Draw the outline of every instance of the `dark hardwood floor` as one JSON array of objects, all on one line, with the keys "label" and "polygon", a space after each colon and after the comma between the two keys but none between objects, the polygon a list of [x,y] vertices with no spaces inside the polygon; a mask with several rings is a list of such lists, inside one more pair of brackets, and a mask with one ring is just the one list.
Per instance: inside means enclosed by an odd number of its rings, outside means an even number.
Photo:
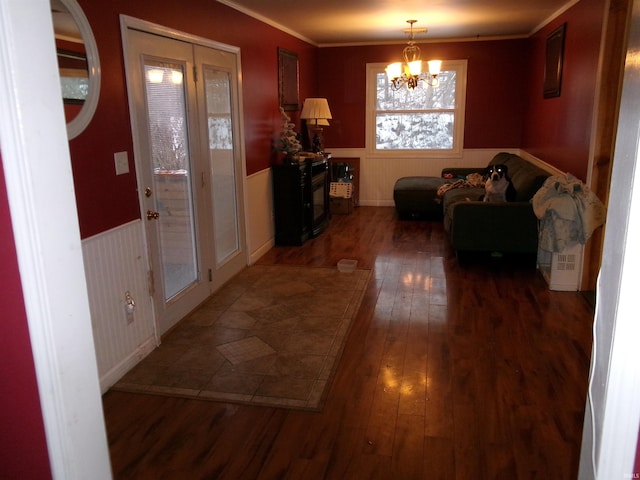
[{"label": "dark hardwood floor", "polygon": [[591,344],[592,309],[578,292],[551,292],[531,263],[523,265],[517,259],[494,257],[474,259],[462,269],[450,249],[439,222],[398,221],[392,208],[359,207],[350,215],[332,217],[330,229],[301,247],[275,247],[258,263],[330,266],[342,258],[358,259],[359,267],[374,271],[323,411],[318,413],[115,392],[106,393],[103,399],[114,477],[118,479],[525,479],[563,480],[577,477]]}]

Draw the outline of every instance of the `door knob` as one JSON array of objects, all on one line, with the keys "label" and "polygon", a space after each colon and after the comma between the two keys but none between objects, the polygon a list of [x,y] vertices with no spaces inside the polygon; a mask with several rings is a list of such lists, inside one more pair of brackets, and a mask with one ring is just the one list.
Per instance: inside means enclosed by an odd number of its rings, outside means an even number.
[{"label": "door knob", "polygon": [[148,220],[157,219],[159,218],[159,212],[150,210],[147,210],[146,215],[146,216]]}]

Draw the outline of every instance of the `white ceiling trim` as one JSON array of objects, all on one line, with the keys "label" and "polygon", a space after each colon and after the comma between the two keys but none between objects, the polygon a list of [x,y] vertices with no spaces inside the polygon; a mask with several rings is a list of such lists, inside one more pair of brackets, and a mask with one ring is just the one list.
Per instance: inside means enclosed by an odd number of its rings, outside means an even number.
[{"label": "white ceiling trim", "polygon": [[[337,47],[369,46],[382,45],[403,45],[407,43],[406,39],[401,40],[385,41],[354,42],[334,43],[318,43],[303,35],[250,9],[236,3],[230,0],[216,0],[217,2],[271,26],[283,32],[291,35],[314,46],[322,48]],[[472,37],[444,38],[418,41],[417,44],[440,43],[449,43],[479,41],[489,41],[528,38],[529,35],[507,35],[503,36],[480,36]],[[549,18],[553,18],[567,9],[563,9]],[[580,0],[574,0],[573,3],[576,3]]]},{"label": "white ceiling trim", "polygon": [[[233,0],[216,0],[217,2],[235,10],[314,46],[322,48],[337,47],[369,46],[382,45],[400,45],[406,43],[406,39],[390,40],[377,40],[354,42],[346,42],[334,43],[318,42],[268,17],[240,4]],[[555,19],[577,4],[581,0],[569,0],[567,3],[532,29],[529,33],[517,35],[500,35],[455,37],[439,38],[422,40],[416,43],[448,43],[461,42],[484,41],[506,40],[528,38],[536,33]]]},{"label": "white ceiling trim", "polygon": [[256,12],[229,0],[216,0],[217,2],[227,6],[244,14],[271,26],[310,44],[317,47],[319,44],[297,32],[264,16]]},{"label": "white ceiling trim", "polygon": [[552,21],[564,13],[577,4],[581,0],[572,0],[566,4],[558,10],[553,14],[544,20],[531,31],[529,36],[532,36]]}]

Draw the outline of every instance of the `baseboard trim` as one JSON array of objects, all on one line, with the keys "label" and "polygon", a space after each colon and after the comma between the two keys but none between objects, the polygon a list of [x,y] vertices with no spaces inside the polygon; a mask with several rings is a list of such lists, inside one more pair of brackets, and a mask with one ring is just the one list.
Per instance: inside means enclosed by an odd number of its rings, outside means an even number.
[{"label": "baseboard trim", "polygon": [[255,251],[251,252],[249,260],[251,266],[252,265],[272,248],[275,246],[275,239],[271,238],[260,246]]},{"label": "baseboard trim", "polygon": [[395,207],[395,204],[393,200],[372,200],[360,199],[359,202],[359,206],[363,206],[384,207]]},{"label": "baseboard trim", "polygon": [[146,340],[134,351],[102,376],[99,378],[101,393],[103,394],[126,374],[130,370],[155,349],[158,345],[154,336],[151,336]]}]

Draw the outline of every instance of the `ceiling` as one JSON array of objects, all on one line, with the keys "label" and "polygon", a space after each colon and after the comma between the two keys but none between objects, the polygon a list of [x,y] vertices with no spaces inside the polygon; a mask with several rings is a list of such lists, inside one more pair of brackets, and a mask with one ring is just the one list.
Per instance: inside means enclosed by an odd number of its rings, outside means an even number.
[{"label": "ceiling", "polygon": [[68,9],[61,0],[51,0],[51,9],[56,37],[57,38],[77,43],[82,43],[82,36],[78,27],[77,23]]},{"label": "ceiling", "polygon": [[415,35],[416,42],[432,40],[528,36],[555,16],[575,4],[579,0],[435,0],[428,2],[424,0],[326,0],[318,1],[286,0],[217,0],[222,3],[268,23],[311,43],[319,46],[406,42],[407,36],[403,31],[408,27],[407,20],[416,19],[415,28],[427,28],[429,32]]}]

